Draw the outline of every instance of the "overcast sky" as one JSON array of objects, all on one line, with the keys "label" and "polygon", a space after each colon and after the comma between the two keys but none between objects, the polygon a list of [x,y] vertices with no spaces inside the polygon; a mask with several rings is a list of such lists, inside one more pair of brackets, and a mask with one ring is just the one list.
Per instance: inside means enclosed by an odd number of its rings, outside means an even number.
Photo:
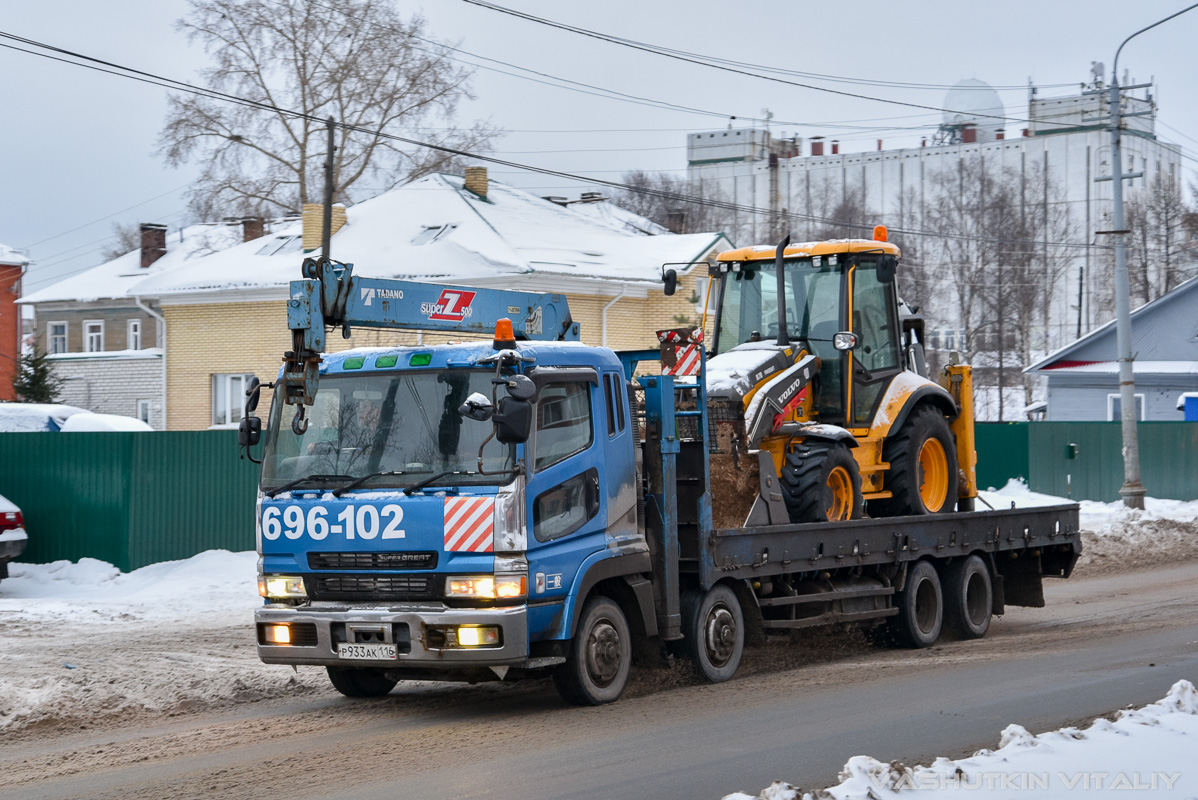
[{"label": "overcast sky", "polygon": [[[943,85],[974,77],[1000,88],[1008,116],[1025,117],[1029,77],[1048,95],[1070,93],[1089,76],[1091,60],[1109,64],[1120,41],[1136,30],[1187,5],[1183,0],[1142,0],[1134,4],[1112,0],[896,3],[891,0],[810,3],[781,0],[606,0],[586,4],[545,0],[495,0],[498,4],[594,30],[683,50],[828,75]],[[768,107],[780,133],[839,138],[845,151],[916,144],[939,123],[939,114],[876,101],[843,97],[669,60],[510,17],[460,0],[395,1],[404,13],[423,12],[433,35],[482,56],[612,90],[715,112],[711,115],[658,109],[557,88],[482,69],[474,77],[475,100],[462,108],[461,121],[484,117],[509,132],[495,148],[506,159],[612,180],[633,169],[685,171],[685,133],[727,127],[727,116],[760,117]],[[26,281],[26,293],[96,264],[116,222],[162,222],[174,227],[188,220],[182,195],[194,170],[167,168],[153,151],[166,108],[163,89],[0,48],[0,243],[27,250],[35,262]],[[158,74],[188,80],[206,63],[204,53],[174,30],[173,21],[186,11],[185,0],[40,0],[36,3],[4,3],[0,29]],[[1160,106],[1157,136],[1183,145],[1190,156],[1198,156],[1198,93],[1194,80],[1197,10],[1140,36],[1124,49],[1120,62],[1139,82],[1155,78]],[[895,100],[941,107],[946,91],[824,82],[819,85]],[[578,195],[582,183],[492,166],[492,177],[544,194]],[[1188,181],[1198,162],[1186,159]],[[890,130],[836,128],[837,124]]]}]

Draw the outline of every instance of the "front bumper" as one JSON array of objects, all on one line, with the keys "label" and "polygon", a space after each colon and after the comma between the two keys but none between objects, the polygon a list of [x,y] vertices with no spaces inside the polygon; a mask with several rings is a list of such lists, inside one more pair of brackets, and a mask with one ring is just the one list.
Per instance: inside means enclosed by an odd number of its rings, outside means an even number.
[{"label": "front bumper", "polygon": [[[255,610],[256,631],[265,623],[307,623],[315,625],[316,643],[310,646],[263,644],[259,637],[258,655],[265,664],[309,665],[451,671],[467,667],[524,666],[528,664],[527,614],[525,606],[462,609],[449,607],[439,603],[378,606],[315,605],[298,608],[286,606],[266,606]],[[389,631],[402,631],[406,625],[408,641],[400,644],[396,660],[348,660],[338,657],[337,642],[350,641],[347,625],[382,625]],[[501,642],[498,646],[466,648],[437,647],[430,644],[429,629],[459,625],[498,626],[501,630]]]}]

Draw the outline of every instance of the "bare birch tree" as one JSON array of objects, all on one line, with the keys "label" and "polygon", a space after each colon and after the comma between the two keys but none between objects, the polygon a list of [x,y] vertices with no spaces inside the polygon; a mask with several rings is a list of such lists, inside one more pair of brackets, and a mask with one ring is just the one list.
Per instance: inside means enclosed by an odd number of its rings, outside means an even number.
[{"label": "bare birch tree", "polygon": [[274,111],[190,95],[173,95],[159,142],[160,152],[172,167],[196,159],[202,171],[187,195],[193,210],[207,219],[232,214],[298,212],[304,203],[322,201],[323,163],[326,147],[325,117],[361,130],[337,129],[334,169],[335,201],[353,201],[364,179],[372,179],[384,190],[427,173],[457,166],[454,155],[390,140],[391,133],[462,150],[486,148],[498,131],[482,121],[465,128],[454,127],[459,102],[469,98],[470,69],[453,62],[447,49],[431,38],[421,17],[403,18],[386,0],[343,0],[337,4],[306,0],[190,0],[190,11],[176,26],[209,52],[214,63],[201,74],[203,86],[279,109]]}]

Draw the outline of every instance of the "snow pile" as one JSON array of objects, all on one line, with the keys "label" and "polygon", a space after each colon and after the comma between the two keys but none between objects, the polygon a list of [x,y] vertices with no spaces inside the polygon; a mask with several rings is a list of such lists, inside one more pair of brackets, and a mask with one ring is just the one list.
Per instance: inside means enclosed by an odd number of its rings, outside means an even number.
[{"label": "snow pile", "polygon": [[[1145,510],[1128,509],[1122,502],[1080,501],[1080,523],[1083,533],[1083,550],[1078,566],[1080,573],[1089,575],[1144,568],[1198,558],[1198,500],[1186,501],[1145,497]],[[996,509],[1033,507],[1073,502],[1067,499],[1030,491],[1022,480],[1012,479],[1003,489],[979,492],[979,496]],[[977,508],[985,510],[985,503],[979,503]]]},{"label": "snow pile", "polygon": [[1097,719],[1086,730],[1071,727],[1035,736],[1017,724],[1003,729],[997,751],[981,750],[972,757],[954,761],[938,757],[930,766],[909,767],[897,762],[886,764],[864,755],[851,758],[840,771],[840,785],[808,794],[784,782],[776,782],[756,796],[739,793],[726,796],[723,800],[873,800],[935,798],[954,796],[974,798],[1055,798],[1080,789],[1085,797],[1125,796],[1128,791],[1167,792],[1180,798],[1198,795],[1198,771],[1192,770],[1195,738],[1198,734],[1198,692],[1190,681],[1176,682],[1165,698],[1141,709],[1120,711],[1115,720]]},{"label": "snow pile", "polygon": [[0,581],[0,726],[2,732],[37,724],[85,727],[104,717],[129,718],[141,713],[168,714],[324,689],[323,671],[309,670],[297,677],[288,667],[262,665],[257,657],[252,613],[260,602],[256,589],[255,552],[208,551],[186,560],[160,563],[124,574],[110,564],[93,559],[37,565],[10,563],[10,578]]}]

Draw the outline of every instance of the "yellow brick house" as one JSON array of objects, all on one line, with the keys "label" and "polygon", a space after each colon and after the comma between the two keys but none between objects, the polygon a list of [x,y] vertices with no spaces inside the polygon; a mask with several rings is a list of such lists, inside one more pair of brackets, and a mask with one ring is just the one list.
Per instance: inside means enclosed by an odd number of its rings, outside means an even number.
[{"label": "yellow brick house", "polygon": [[[354,265],[355,275],[445,284],[566,294],[584,342],[619,348],[656,347],[655,331],[699,318],[707,283],[707,261],[733,244],[720,232],[677,235],[592,195],[574,203],[555,202],[488,179],[484,168],[468,168],[468,179],[440,173],[428,176],[346,209],[335,207],[331,256]],[[160,307],[165,321],[166,428],[189,431],[238,421],[244,386],[250,374],[272,381],[291,342],[286,317],[287,284],[300,276],[300,265],[305,255],[319,255],[320,206],[310,206],[301,220],[276,226],[268,235],[157,273],[136,286],[131,293]],[[348,341],[335,334],[329,337],[329,349],[444,340],[445,334],[358,329]],[[680,276],[678,292],[667,298],[662,291],[661,264],[673,263]]]}]

